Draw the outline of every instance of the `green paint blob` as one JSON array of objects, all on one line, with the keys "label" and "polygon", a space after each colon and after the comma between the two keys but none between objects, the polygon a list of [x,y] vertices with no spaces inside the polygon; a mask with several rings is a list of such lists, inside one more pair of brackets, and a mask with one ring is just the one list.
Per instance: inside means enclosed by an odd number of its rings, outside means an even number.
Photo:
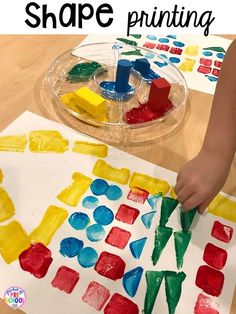
[{"label": "green paint blob", "polygon": [[168,304],[169,314],[174,314],[175,310],[180,298],[182,290],[182,283],[185,279],[187,275],[183,272],[181,272],[177,273],[172,271],[165,271],[165,283],[166,299]]},{"label": "green paint blob", "polygon": [[139,39],[143,36],[139,34],[132,34],[129,36],[135,37],[133,38]]},{"label": "green paint blob", "polygon": [[124,38],[115,38],[118,40],[126,44],[133,46],[137,46],[138,45],[136,41],[131,40]]},{"label": "green paint blob", "polygon": [[173,229],[168,227],[162,227],[160,226],[156,228],[155,233],[154,248],[152,254],[152,259],[153,265],[156,265],[160,257],[162,252],[166,245],[173,231]]},{"label": "green paint blob", "polygon": [[158,293],[164,276],[164,272],[160,271],[146,271],[145,275],[146,279],[147,288],[145,297],[144,306],[144,314],[151,314],[155,303],[156,298]]},{"label": "green paint blob", "polygon": [[189,229],[191,225],[197,210],[196,208],[193,209],[187,212],[182,209],[181,209],[180,213],[180,217],[181,225],[183,232],[188,232]]},{"label": "green paint blob", "polygon": [[224,48],[222,47],[206,47],[208,48],[203,48],[203,50],[210,50],[218,52],[222,52],[225,53],[226,52]]},{"label": "green paint blob", "polygon": [[85,62],[77,64],[68,72],[67,80],[68,79],[71,83],[83,81],[88,81],[95,72],[97,69],[102,68],[101,64],[100,64],[96,62]]},{"label": "green paint blob", "polygon": [[163,197],[162,199],[161,210],[161,215],[159,225],[163,227],[165,227],[166,223],[168,222],[169,218],[174,210],[178,204],[179,203],[178,200],[167,197]]},{"label": "green paint blob", "polygon": [[183,265],[183,259],[188,246],[191,238],[191,232],[187,232],[179,231],[178,232],[174,232],[174,240],[175,244],[176,258],[177,268],[180,269]]},{"label": "green paint blob", "polygon": [[142,56],[144,55],[140,52],[141,51],[137,49],[135,50],[126,52],[122,52],[121,55],[131,55]]}]

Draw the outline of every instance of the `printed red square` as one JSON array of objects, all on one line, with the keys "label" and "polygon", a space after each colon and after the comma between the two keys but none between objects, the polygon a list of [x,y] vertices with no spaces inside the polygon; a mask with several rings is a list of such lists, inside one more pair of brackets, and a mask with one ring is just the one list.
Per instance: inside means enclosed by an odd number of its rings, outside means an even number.
[{"label": "printed red square", "polygon": [[197,287],[198,287],[208,294],[213,296],[217,296],[218,297],[221,293],[223,288],[224,280],[224,274],[218,270],[212,268],[208,266],[204,265],[205,266],[200,266],[197,273],[195,283]]},{"label": "printed red square", "polygon": [[54,278],[51,283],[53,287],[57,288],[69,294],[71,293],[79,280],[79,273],[72,269],[65,266],[61,266],[58,270]]},{"label": "printed red square", "polygon": [[156,49],[163,50],[164,51],[168,51],[170,47],[168,45],[162,44],[157,44]]},{"label": "printed red square", "polygon": [[127,298],[117,293],[115,293],[111,298],[109,302],[106,306],[104,310],[104,314],[138,314],[139,312],[138,306],[133,302]]},{"label": "printed red square", "polygon": [[124,204],[121,204],[119,207],[117,212],[115,216],[116,219],[124,223],[131,224],[133,224],[137,218],[139,214],[140,213],[138,209],[134,208]]},{"label": "printed red square", "polygon": [[199,72],[205,74],[209,74],[211,72],[212,68],[211,67],[207,67],[202,65],[200,65],[197,70]]},{"label": "printed red square", "polygon": [[218,68],[220,68],[222,64],[222,62],[215,60],[214,62],[214,66]]},{"label": "printed red square", "polygon": [[131,200],[131,201],[139,203],[144,204],[144,203],[147,199],[149,195],[150,194],[146,191],[135,187],[132,187],[127,196],[127,199]]},{"label": "printed red square", "polygon": [[218,221],[215,221],[211,232],[211,235],[215,238],[223,242],[228,243],[231,241],[233,233],[233,228],[229,226],[225,225]]},{"label": "printed red square", "polygon": [[88,286],[86,291],[82,298],[83,301],[98,311],[101,311],[103,307],[109,298],[110,297],[110,293],[108,289],[98,283],[94,281],[92,281]]},{"label": "printed red square", "polygon": [[227,260],[227,253],[225,250],[210,243],[208,243],[205,248],[204,252],[203,259],[208,265],[218,269],[220,270],[224,267]]},{"label": "printed red square", "polygon": [[217,77],[219,76],[220,70],[215,68],[212,70],[212,74]]},{"label": "printed red square", "polygon": [[130,232],[125,230],[118,227],[113,227],[110,231],[105,240],[105,242],[109,244],[118,248],[123,249],[125,248],[131,236],[131,234]]},{"label": "printed red square", "polygon": [[207,66],[211,66],[212,64],[212,60],[211,59],[201,58],[200,60],[200,64]]},{"label": "printed red square", "polygon": [[209,297],[202,294],[199,294],[198,298],[196,302],[194,310],[194,314],[219,314],[219,309],[218,311],[219,306],[213,299]]},{"label": "printed red square", "polygon": [[142,46],[149,49],[154,49],[156,46],[156,44],[148,42],[147,42]]},{"label": "printed red square", "polygon": [[94,268],[99,274],[110,279],[115,280],[122,278],[124,273],[125,267],[126,265],[122,258],[114,254],[107,252],[103,251],[100,255],[98,260]]},{"label": "printed red square", "polygon": [[172,46],[169,52],[173,54],[180,55],[181,55],[183,50],[179,48],[173,47]]}]

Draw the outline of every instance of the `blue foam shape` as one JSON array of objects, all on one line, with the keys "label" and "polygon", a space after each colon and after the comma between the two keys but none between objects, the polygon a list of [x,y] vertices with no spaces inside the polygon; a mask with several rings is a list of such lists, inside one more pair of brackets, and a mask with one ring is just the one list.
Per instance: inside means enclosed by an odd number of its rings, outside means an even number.
[{"label": "blue foam shape", "polygon": [[144,225],[147,229],[150,229],[152,222],[153,218],[157,211],[151,211],[151,212],[144,214],[141,216],[141,219]]},{"label": "blue foam shape", "polygon": [[143,76],[144,74],[144,76],[149,74],[150,68],[150,62],[146,59],[148,58],[139,58],[135,60],[134,65],[134,69],[138,71]]},{"label": "blue foam shape", "polygon": [[79,255],[83,247],[83,241],[80,240],[76,238],[72,237],[68,237],[63,239],[60,244],[60,250],[59,252],[64,256],[71,258],[76,256]]},{"label": "blue foam shape", "polygon": [[78,230],[82,230],[86,228],[90,222],[90,220],[87,214],[80,212],[75,212],[70,216],[68,220],[70,224],[74,229]]},{"label": "blue foam shape", "polygon": [[121,198],[123,194],[122,189],[115,185],[110,185],[106,192],[106,197],[110,200],[116,201],[117,200]]},{"label": "blue foam shape", "polygon": [[141,255],[145,244],[147,239],[147,237],[145,237],[134,241],[129,244],[130,250],[134,258],[139,259]]},{"label": "blue foam shape", "polygon": [[[160,76],[154,71],[150,68],[149,72],[147,73],[149,74],[145,74],[145,75],[141,73],[139,74],[141,74],[143,79],[151,83],[151,81],[157,78],[160,78]],[[135,65],[135,61],[131,61],[132,66],[134,67]]]},{"label": "blue foam shape", "polygon": [[162,194],[163,193],[156,193],[158,194],[150,195],[149,196],[147,200],[153,211],[154,210],[156,211],[157,209],[157,205],[161,198]]},{"label": "blue foam shape", "polygon": [[101,179],[95,179],[90,186],[90,188],[93,194],[97,196],[99,196],[105,194],[107,189],[109,188],[109,185],[105,180]]},{"label": "blue foam shape", "polygon": [[105,231],[103,227],[99,224],[92,224],[94,225],[90,225],[86,230],[86,234],[88,239],[92,242],[97,242],[102,240],[105,236]]},{"label": "blue foam shape", "polygon": [[138,289],[143,272],[143,268],[139,266],[139,267],[136,268],[124,274],[122,282],[124,288],[127,293],[130,297],[134,297],[135,296]]},{"label": "blue foam shape", "polygon": [[87,209],[95,209],[98,205],[99,201],[97,197],[91,196],[87,196],[83,199],[82,204],[82,206]]},{"label": "blue foam shape", "polygon": [[128,60],[124,59],[120,59],[118,62],[117,67],[116,77],[115,86],[115,91],[118,93],[127,93],[129,89],[129,83],[128,85],[131,69],[131,62]]},{"label": "blue foam shape", "polygon": [[94,266],[96,263],[98,259],[98,252],[97,254],[96,250],[91,247],[84,247],[81,252],[78,256],[78,261],[81,266],[85,268],[89,268]]},{"label": "blue foam shape", "polygon": [[104,225],[108,225],[112,222],[114,218],[114,214],[113,214],[112,210],[104,205],[100,206],[99,206],[94,210],[93,215],[94,220],[99,224]]}]

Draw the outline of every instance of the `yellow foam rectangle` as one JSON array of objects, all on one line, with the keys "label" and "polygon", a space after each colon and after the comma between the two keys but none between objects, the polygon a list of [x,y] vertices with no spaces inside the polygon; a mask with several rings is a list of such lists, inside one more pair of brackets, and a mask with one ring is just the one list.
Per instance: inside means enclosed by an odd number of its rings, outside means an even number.
[{"label": "yellow foam rectangle", "polygon": [[185,50],[185,54],[189,55],[190,56],[196,56],[198,55],[198,51],[199,47],[196,45],[192,45],[188,46]]},{"label": "yellow foam rectangle", "polygon": [[0,185],[2,183],[3,179],[3,173],[0,167]]},{"label": "yellow foam rectangle", "polygon": [[11,135],[7,136],[1,136],[0,139],[0,151],[19,152],[24,152],[26,148],[27,142],[27,137],[24,135]]},{"label": "yellow foam rectangle", "polygon": [[220,195],[217,195],[209,205],[208,208],[208,212],[212,214],[223,218],[230,221],[235,222],[236,222],[236,202],[232,200],[231,200],[224,196],[219,194]]},{"label": "yellow foam rectangle", "polygon": [[107,145],[103,144],[93,143],[90,142],[76,141],[72,150],[74,152],[91,155],[104,158],[105,157],[107,157],[108,148]]},{"label": "yellow foam rectangle", "polygon": [[4,188],[0,187],[0,222],[2,222],[12,217],[15,213],[15,208],[11,199],[8,194],[5,190]]},{"label": "yellow foam rectangle", "polygon": [[55,233],[60,227],[68,216],[68,211],[63,208],[62,208],[55,206],[49,206],[44,215],[39,225],[31,232],[30,237],[31,240],[36,243],[40,242],[47,246],[50,242],[52,238]]},{"label": "yellow foam rectangle", "polygon": [[195,64],[196,60],[192,59],[190,59],[186,58],[185,61],[183,61],[179,67],[179,69],[181,69],[183,71],[188,72],[192,72],[193,70],[193,68]]}]

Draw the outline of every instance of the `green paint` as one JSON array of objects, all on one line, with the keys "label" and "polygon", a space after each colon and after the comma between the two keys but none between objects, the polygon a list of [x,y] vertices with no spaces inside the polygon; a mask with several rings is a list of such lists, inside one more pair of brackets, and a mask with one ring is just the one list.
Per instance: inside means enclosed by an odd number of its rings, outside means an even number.
[{"label": "green paint", "polygon": [[120,53],[123,55],[130,55],[143,56],[143,54],[139,51],[141,50],[136,49],[136,50],[125,52]]},{"label": "green paint", "polygon": [[133,38],[139,39],[143,36],[139,34],[132,34],[129,36],[135,37]]},{"label": "green paint", "polygon": [[180,212],[180,217],[181,225],[183,232],[188,232],[189,229],[191,225],[197,210],[195,207],[194,209],[193,209],[189,211],[184,211],[182,208]]},{"label": "green paint", "polygon": [[153,265],[156,265],[159,259],[161,254],[167,243],[173,231],[173,229],[168,227],[164,227],[158,226],[155,231],[154,249],[153,250],[152,255],[152,259]]},{"label": "green paint", "polygon": [[226,52],[224,48],[222,47],[206,47],[208,48],[203,48],[203,50],[210,50],[218,52],[222,52],[225,53]]},{"label": "green paint", "polygon": [[160,271],[146,271],[145,275],[146,279],[147,288],[145,297],[144,306],[144,314],[151,314],[155,303],[156,298],[158,293],[164,276],[164,272]]},{"label": "green paint", "polygon": [[178,200],[167,197],[163,197],[162,199],[161,210],[161,215],[159,225],[163,227],[165,227],[165,226],[168,221],[170,216],[178,204],[179,203]]},{"label": "green paint", "polygon": [[138,45],[136,41],[131,40],[124,38],[115,38],[118,40],[126,44],[133,46],[137,46]]},{"label": "green paint", "polygon": [[188,246],[191,238],[191,232],[187,232],[179,231],[178,232],[174,232],[175,250],[176,254],[176,258],[177,268],[180,269],[183,265],[183,259]]},{"label": "green paint", "polygon": [[177,273],[172,271],[165,271],[165,283],[166,299],[168,304],[169,314],[174,314],[175,310],[180,298],[182,290],[182,283],[185,279],[187,275],[183,272],[181,272]]},{"label": "green paint", "polygon": [[68,73],[68,80],[73,83],[73,82],[88,81],[95,72],[97,69],[102,68],[101,64],[100,64],[96,62],[83,62],[85,63],[80,63],[75,65]]}]

